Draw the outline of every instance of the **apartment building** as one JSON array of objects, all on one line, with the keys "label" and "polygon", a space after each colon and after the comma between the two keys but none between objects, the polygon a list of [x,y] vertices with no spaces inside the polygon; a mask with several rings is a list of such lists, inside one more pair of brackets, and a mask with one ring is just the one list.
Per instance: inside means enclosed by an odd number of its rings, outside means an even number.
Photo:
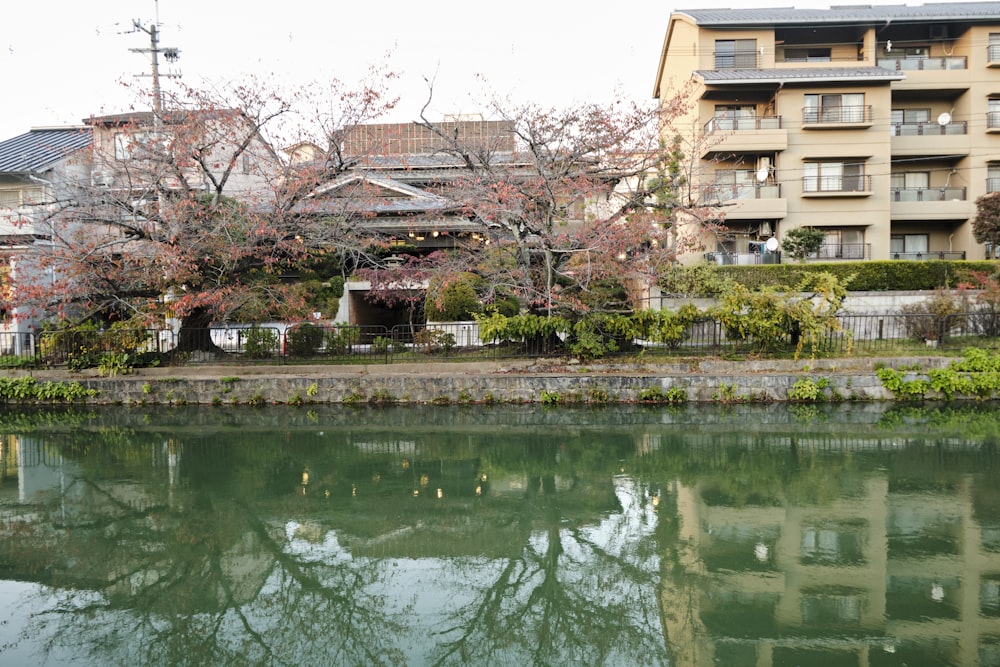
[{"label": "apartment building", "polygon": [[654,97],[666,100],[668,91],[690,84],[694,100],[690,110],[663,132],[682,135],[694,148],[701,203],[717,205],[727,231],[708,238],[706,248],[710,261],[749,263],[776,258],[782,237],[791,229],[808,225],[824,231],[827,240],[813,260],[910,259],[978,259],[1000,257],[1000,249],[975,242],[972,231],[977,197],[1000,190],[1000,2],[958,2],[919,5],[845,6],[828,9],[700,9],[675,11],[670,17],[656,77]]}]

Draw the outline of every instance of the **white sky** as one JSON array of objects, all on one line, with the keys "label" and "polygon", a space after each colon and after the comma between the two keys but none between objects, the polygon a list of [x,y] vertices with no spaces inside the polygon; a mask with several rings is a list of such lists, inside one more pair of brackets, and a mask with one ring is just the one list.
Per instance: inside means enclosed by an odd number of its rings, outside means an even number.
[{"label": "white sky", "polygon": [[[537,0],[505,0],[483,3],[449,0],[420,3],[395,0],[344,3],[307,0],[158,0],[161,46],[181,49],[179,68],[187,85],[238,80],[247,74],[280,76],[286,83],[318,81],[332,77],[355,83],[373,63],[386,63],[400,75],[395,91],[402,99],[391,121],[413,121],[426,97],[425,77],[436,78],[432,117],[447,113],[475,113],[483,110],[483,90],[555,108],[583,102],[607,102],[617,96],[642,100],[651,98],[659,54],[671,11],[684,8],[769,6],[828,7],[830,1],[796,0],[756,3],[746,0],[677,0],[677,5],[647,0],[624,3],[595,2],[575,4]],[[79,124],[86,116],[127,111],[135,98],[122,81],[149,83],[134,76],[149,71],[149,57],[128,49],[149,47],[148,34],[130,32],[134,18],[148,26],[157,14],[156,0],[49,1],[14,2],[0,25],[0,83],[3,105],[0,115],[0,141],[21,134],[32,127]]]}]

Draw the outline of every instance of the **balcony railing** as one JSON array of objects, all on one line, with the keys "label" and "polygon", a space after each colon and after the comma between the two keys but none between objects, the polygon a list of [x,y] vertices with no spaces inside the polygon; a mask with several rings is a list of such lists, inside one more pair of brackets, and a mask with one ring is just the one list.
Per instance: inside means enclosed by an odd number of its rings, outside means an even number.
[{"label": "balcony railing", "polygon": [[924,252],[890,252],[891,259],[896,260],[914,260],[918,261],[929,260],[964,260],[966,256],[965,251],[928,251]]},{"label": "balcony railing", "polygon": [[872,105],[860,105],[858,106],[843,106],[819,108],[815,107],[809,107],[803,108],[803,124],[872,124]]},{"label": "balcony railing", "polygon": [[963,187],[950,187],[946,188],[892,188],[892,201],[896,202],[943,201],[964,201],[966,198],[966,189]]},{"label": "balcony railing", "polygon": [[988,111],[987,114],[987,129],[1000,129],[1000,111]]},{"label": "balcony railing", "polygon": [[1000,192],[1000,178],[987,178],[987,192],[989,193]]},{"label": "balcony railing", "polygon": [[946,57],[913,57],[891,58],[879,58],[876,66],[899,71],[931,71],[954,70],[967,70],[967,58],[963,56],[948,56]]},{"label": "balcony railing", "polygon": [[717,117],[710,120],[705,126],[705,133],[709,134],[719,131],[749,131],[781,129],[781,116],[764,116],[762,117]]},{"label": "balcony railing", "polygon": [[871,244],[867,243],[824,243],[817,252],[810,254],[807,258],[817,260],[864,260],[871,259]]},{"label": "balcony railing", "polygon": [[802,180],[803,194],[826,193],[852,193],[856,192],[865,193],[871,192],[871,175],[852,175],[848,176],[805,176]]},{"label": "balcony railing", "polygon": [[988,63],[995,63],[1000,62],[1000,44],[991,44],[987,47],[988,49]]},{"label": "balcony railing", "polygon": [[715,52],[714,57],[715,69],[719,70],[728,69],[754,69],[758,67],[759,58],[757,50],[752,51],[724,52]]},{"label": "balcony railing", "polygon": [[772,252],[765,251],[763,252],[711,252],[705,253],[705,259],[708,263],[722,265],[746,265],[769,264],[780,264],[781,253],[776,251]]},{"label": "balcony railing", "polygon": [[948,123],[943,125],[936,122],[902,123],[895,123],[890,126],[890,130],[891,136],[930,136],[953,135],[963,135],[967,134],[967,123],[964,121],[957,121]]},{"label": "balcony railing", "polygon": [[720,184],[716,183],[709,186],[706,194],[708,199],[714,201],[765,199],[781,199],[780,184]]}]

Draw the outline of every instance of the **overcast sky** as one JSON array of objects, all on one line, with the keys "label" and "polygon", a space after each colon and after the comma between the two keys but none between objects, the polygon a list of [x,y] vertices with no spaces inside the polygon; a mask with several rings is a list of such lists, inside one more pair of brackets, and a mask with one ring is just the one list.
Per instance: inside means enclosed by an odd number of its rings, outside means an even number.
[{"label": "overcast sky", "polygon": [[655,1],[567,3],[538,0],[505,0],[491,4],[443,0],[421,3],[399,1],[318,3],[313,0],[105,0],[89,3],[68,0],[30,1],[11,4],[0,27],[0,83],[4,108],[0,114],[0,141],[28,131],[31,127],[79,124],[86,116],[127,111],[134,97],[121,81],[148,83],[149,57],[129,50],[150,46],[147,33],[131,32],[133,18],[149,26],[159,12],[161,47],[176,47],[182,52],[176,68],[162,67],[160,72],[179,71],[188,85],[239,80],[246,74],[279,76],[288,83],[318,81],[332,76],[348,82],[357,81],[372,64],[385,63],[401,75],[395,92],[403,98],[391,121],[414,120],[426,96],[425,76],[436,78],[433,115],[480,112],[484,90],[548,106],[607,101],[618,95],[639,100],[651,99],[659,54],[671,11],[691,7],[785,6],[828,7],[830,3],[813,0],[755,3],[744,0],[698,0],[674,5]]}]

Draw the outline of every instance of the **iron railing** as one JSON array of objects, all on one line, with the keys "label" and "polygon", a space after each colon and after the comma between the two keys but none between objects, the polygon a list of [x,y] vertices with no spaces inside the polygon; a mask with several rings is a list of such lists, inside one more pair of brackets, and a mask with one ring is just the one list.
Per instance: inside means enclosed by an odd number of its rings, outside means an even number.
[{"label": "iron railing", "polygon": [[967,57],[961,56],[927,57],[921,56],[912,56],[896,58],[878,58],[876,66],[899,71],[928,71],[961,70],[967,69]]},{"label": "iron railing", "polygon": [[803,107],[803,124],[814,124],[871,124],[873,117],[872,105],[856,105],[852,106]]},{"label": "iron railing", "polygon": [[[49,331],[38,333],[0,334],[0,366],[99,368],[116,355],[128,355],[128,365],[220,363],[302,363],[369,364],[413,363],[447,360],[486,360],[566,355],[566,340],[560,335],[512,340],[482,340],[476,322],[396,325],[392,327],[318,324],[298,325],[285,328],[248,326],[187,331],[181,336],[169,329],[118,331]],[[819,351],[832,356],[893,350],[913,352],[925,346],[956,349],[967,346],[996,345],[1000,336],[1000,312],[980,309],[946,316],[918,313],[845,314],[838,316],[816,343]],[[701,354],[748,354],[758,350],[760,341],[731,337],[722,322],[707,316],[687,326],[681,338],[671,343],[651,343],[652,336],[640,336],[633,340],[615,340],[620,353]],[[792,350],[801,336],[791,324],[782,340],[767,340],[769,349]],[[181,342],[205,343],[210,340],[216,345],[212,350],[187,350]]]}]

